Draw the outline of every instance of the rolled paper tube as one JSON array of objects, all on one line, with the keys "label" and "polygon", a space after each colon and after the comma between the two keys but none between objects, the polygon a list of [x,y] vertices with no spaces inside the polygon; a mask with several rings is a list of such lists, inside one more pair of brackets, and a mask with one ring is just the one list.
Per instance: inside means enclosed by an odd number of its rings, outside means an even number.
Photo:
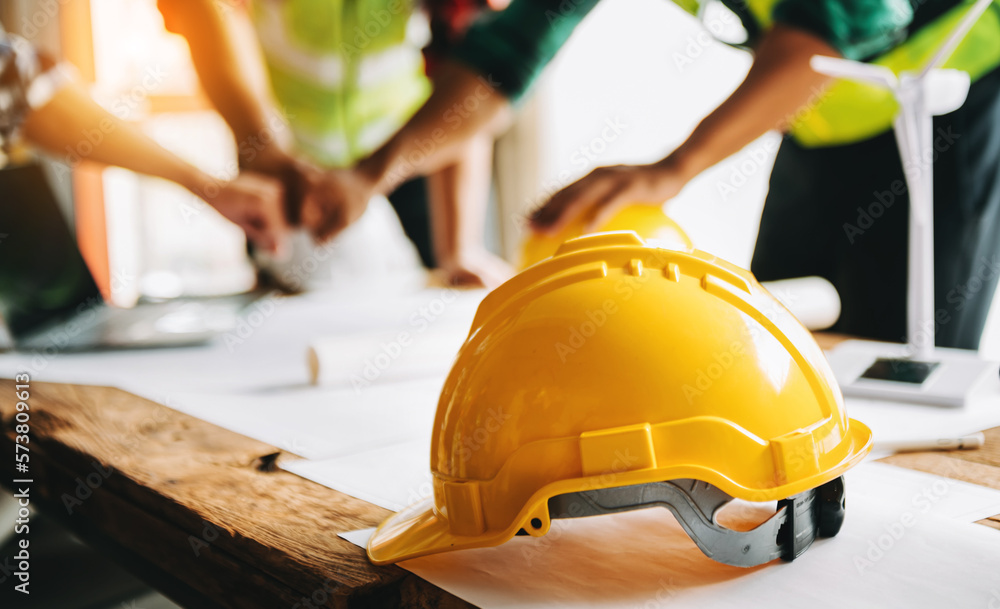
[{"label": "rolled paper tube", "polygon": [[822,330],[830,327],[838,320],[841,309],[841,301],[835,287],[826,279],[816,276],[809,276],[761,283],[772,294],[809,330]]},{"label": "rolled paper tube", "polygon": [[341,385],[359,387],[386,380],[408,380],[446,374],[453,363],[456,355],[465,340],[469,328],[450,325],[442,328],[428,328],[424,333],[407,330],[386,333],[330,337],[316,340],[308,347],[307,358],[311,382],[316,385],[327,386]]}]

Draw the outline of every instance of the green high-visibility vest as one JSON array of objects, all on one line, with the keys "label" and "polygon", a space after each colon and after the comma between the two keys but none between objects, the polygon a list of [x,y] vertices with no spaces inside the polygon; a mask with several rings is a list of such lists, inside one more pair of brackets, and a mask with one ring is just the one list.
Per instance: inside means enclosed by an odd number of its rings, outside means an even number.
[{"label": "green high-visibility vest", "polygon": [[[817,95],[795,116],[789,119],[789,132],[802,144],[808,146],[842,145],[870,138],[890,129],[898,110],[898,104],[891,92],[877,86],[846,80],[837,80],[828,89]],[[905,41],[868,62],[887,67],[897,74],[922,68],[961,20],[974,3],[970,0],[956,6],[914,33]],[[995,0],[973,27],[951,56],[941,67],[957,69],[968,72],[973,82],[1000,65],[1000,0]],[[745,0],[745,5],[762,30],[772,25],[773,10],[780,0]],[[700,0],[673,0],[690,14],[699,14]]]},{"label": "green high-visibility vest", "polygon": [[252,10],[253,20],[262,48],[275,99],[286,113],[299,151],[324,166],[347,166],[377,148],[404,124],[429,95],[431,87],[425,74],[421,49],[424,43],[413,23],[414,0],[255,0]]}]

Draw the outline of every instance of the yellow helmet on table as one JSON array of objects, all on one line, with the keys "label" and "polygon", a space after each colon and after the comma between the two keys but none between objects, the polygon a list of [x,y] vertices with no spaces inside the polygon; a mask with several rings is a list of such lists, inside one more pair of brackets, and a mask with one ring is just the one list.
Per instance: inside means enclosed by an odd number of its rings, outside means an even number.
[{"label": "yellow helmet on table", "polygon": [[[373,563],[383,564],[439,552],[502,544],[517,534],[545,535],[553,518],[602,514],[651,506],[669,507],[704,553],[728,565],[751,566],[778,558],[793,559],[819,537],[838,532],[844,511],[843,473],[862,459],[871,447],[871,433],[864,425],[846,416],[842,396],[823,354],[809,332],[746,271],[706,253],[653,247],[630,231],[589,235],[563,244],[555,256],[520,273],[484,299],[440,397],[432,439],[433,496],[387,519],[369,539],[368,554]],[[714,514],[734,497],[752,501],[779,500],[779,510],[753,531],[737,532],[717,525]]]}]

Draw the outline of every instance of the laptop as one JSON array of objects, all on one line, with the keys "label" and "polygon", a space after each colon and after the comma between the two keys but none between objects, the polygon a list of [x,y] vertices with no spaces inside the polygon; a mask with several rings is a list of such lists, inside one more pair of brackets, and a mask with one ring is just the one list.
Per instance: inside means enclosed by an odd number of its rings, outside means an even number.
[{"label": "laptop", "polygon": [[234,326],[238,312],[252,299],[248,296],[178,300],[141,304],[129,309],[116,308],[106,303],[59,208],[44,172],[38,164],[0,169],[0,314],[16,350],[87,350],[91,349],[178,346],[202,343]]}]

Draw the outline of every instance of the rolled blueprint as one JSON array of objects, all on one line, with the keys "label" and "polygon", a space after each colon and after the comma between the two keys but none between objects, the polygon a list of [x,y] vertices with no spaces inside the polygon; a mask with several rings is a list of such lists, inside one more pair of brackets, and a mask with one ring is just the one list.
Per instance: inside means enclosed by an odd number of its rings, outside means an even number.
[{"label": "rolled blueprint", "polygon": [[839,318],[841,307],[839,295],[833,285],[825,279],[817,276],[809,276],[761,283],[773,295],[809,330],[821,330],[831,327]]}]

